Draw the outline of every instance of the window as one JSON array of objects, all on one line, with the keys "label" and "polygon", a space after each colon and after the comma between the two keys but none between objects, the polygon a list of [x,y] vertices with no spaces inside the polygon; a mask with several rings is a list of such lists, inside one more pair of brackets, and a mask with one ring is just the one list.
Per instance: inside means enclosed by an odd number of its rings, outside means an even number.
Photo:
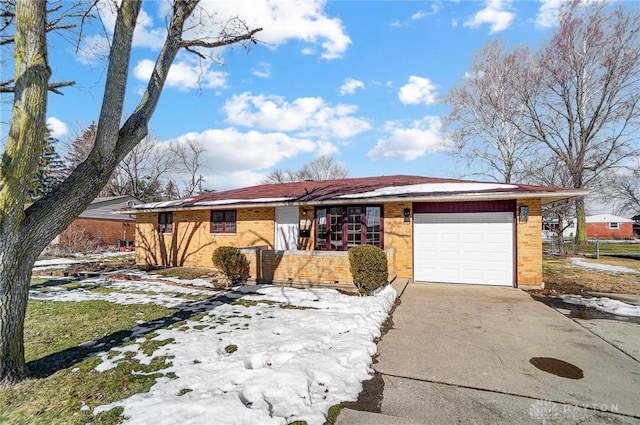
[{"label": "window", "polygon": [[316,233],[315,250],[333,250],[337,251],[346,250],[353,246],[368,244],[383,248],[382,233],[381,206],[338,206],[340,207],[320,208],[316,209]]},{"label": "window", "polygon": [[609,225],[609,229],[619,229],[619,223],[617,222],[610,222]]},{"label": "window", "polygon": [[158,219],[158,233],[173,233],[173,212],[160,212]]},{"label": "window", "polygon": [[211,211],[211,233],[236,233],[236,217],[237,215],[235,210],[229,210],[225,211]]}]

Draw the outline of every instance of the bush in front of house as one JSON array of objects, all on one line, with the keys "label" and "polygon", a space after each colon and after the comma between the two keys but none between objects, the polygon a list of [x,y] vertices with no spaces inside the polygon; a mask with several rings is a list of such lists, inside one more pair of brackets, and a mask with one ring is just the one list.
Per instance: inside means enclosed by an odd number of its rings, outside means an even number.
[{"label": "bush in front of house", "polygon": [[216,249],[213,254],[212,258],[214,266],[224,275],[228,285],[229,284],[238,284],[248,278],[250,268],[248,258],[238,248],[229,246],[223,246]]},{"label": "bush in front of house", "polygon": [[367,295],[372,291],[387,283],[388,279],[388,265],[387,258],[383,250],[373,245],[363,245],[354,247],[348,250],[350,266],[350,271],[355,285],[362,295]]}]

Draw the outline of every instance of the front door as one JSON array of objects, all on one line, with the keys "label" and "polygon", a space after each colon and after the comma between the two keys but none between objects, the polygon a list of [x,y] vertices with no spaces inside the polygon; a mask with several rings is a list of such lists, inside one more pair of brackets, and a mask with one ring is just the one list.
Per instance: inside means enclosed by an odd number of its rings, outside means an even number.
[{"label": "front door", "polygon": [[275,239],[275,250],[297,250],[298,246],[299,220],[299,211],[298,207],[277,207],[276,212]]}]

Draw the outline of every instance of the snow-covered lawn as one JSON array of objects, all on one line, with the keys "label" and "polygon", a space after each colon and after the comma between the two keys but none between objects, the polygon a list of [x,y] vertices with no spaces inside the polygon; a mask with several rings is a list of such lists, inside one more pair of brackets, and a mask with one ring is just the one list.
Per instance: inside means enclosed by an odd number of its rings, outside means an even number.
[{"label": "snow-covered lawn", "polygon": [[53,258],[37,260],[34,265],[33,272],[36,273],[40,271],[65,268],[73,264],[85,263],[95,261],[112,259],[116,257],[120,258],[121,257],[125,259],[132,259],[136,256],[134,252],[103,252],[105,253],[87,255],[79,254],[69,258]]},{"label": "snow-covered lawn", "polygon": [[103,361],[95,368],[98,373],[114,368],[130,351],[142,363],[147,364],[155,357],[170,356],[164,376],[158,379],[150,391],[94,409],[95,414],[122,405],[127,424],[284,424],[299,420],[322,425],[329,407],[343,401],[356,400],[364,381],[371,377],[371,360],[376,351],[375,340],[397,295],[390,285],[369,297],[348,296],[330,289],[299,289],[268,286],[243,286],[230,291],[217,291],[198,282],[199,288],[187,288],[157,283],[157,276],[140,274],[137,281],[89,279],[67,286],[47,284],[44,292],[36,286],[31,291],[32,298],[71,302],[94,299],[117,303],[155,303],[187,311],[202,312],[190,320],[157,330],[152,340],[164,342],[149,356],[141,347],[150,328],[143,321],[134,330],[130,344],[95,354]]},{"label": "snow-covered lawn", "polygon": [[633,269],[627,267],[611,265],[595,263],[586,261],[584,259],[572,257],[571,262],[575,265],[585,268],[601,271],[604,271],[616,273],[637,273],[637,271]]}]

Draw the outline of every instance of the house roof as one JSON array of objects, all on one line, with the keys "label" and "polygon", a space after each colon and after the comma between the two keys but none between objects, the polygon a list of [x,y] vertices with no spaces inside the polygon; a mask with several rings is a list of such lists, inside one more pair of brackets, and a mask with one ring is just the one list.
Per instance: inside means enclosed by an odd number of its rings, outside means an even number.
[{"label": "house roof", "polygon": [[91,203],[79,216],[79,218],[84,218],[106,220],[131,221],[135,220],[133,217],[113,214],[116,210],[133,207],[137,204],[141,204],[142,201],[130,195],[125,195],[121,196],[99,197],[94,199]]},{"label": "house roof", "polygon": [[429,202],[436,201],[462,201],[541,198],[546,203],[587,195],[586,191],[567,188],[482,182],[406,175],[385,176],[316,181],[305,181],[288,183],[266,184],[204,194],[194,197],[170,201],[142,204],[119,212],[126,213],[181,210],[186,209],[216,209],[249,207],[259,205],[268,206],[297,205],[341,204],[388,202],[396,200]]},{"label": "house roof", "polygon": [[597,215],[586,216],[585,219],[587,223],[597,223],[604,222],[602,223],[619,222],[632,222],[634,220],[610,214],[599,214]]}]

